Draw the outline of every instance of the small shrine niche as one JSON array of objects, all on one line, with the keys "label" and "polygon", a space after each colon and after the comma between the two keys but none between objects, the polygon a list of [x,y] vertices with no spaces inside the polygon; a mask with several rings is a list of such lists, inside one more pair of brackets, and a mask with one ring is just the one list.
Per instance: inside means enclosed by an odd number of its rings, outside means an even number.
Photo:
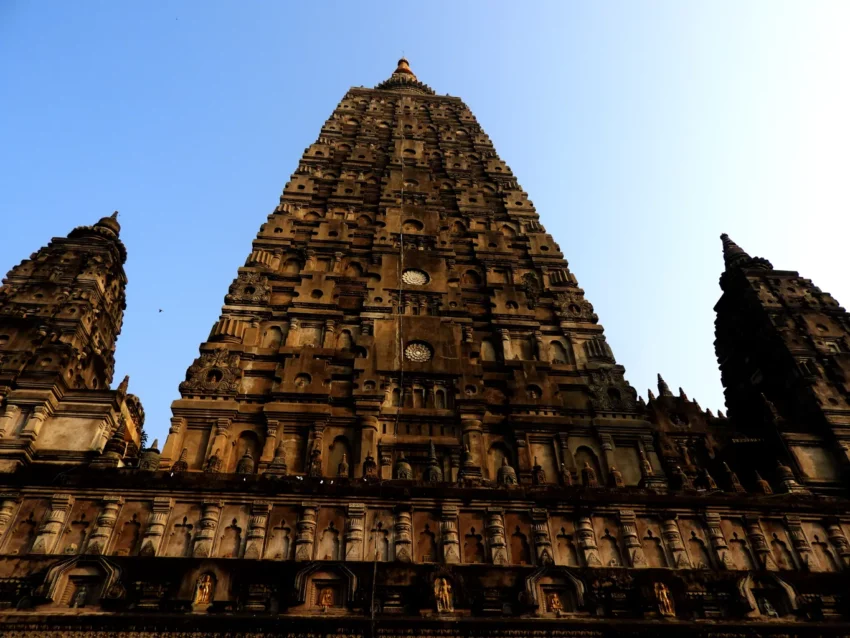
[{"label": "small shrine niche", "polygon": [[738,582],[738,591],[749,610],[746,616],[763,620],[779,619],[793,614],[798,609],[796,592],[789,584],[774,574],[767,574],[755,575],[751,573]]},{"label": "small shrine niche", "polygon": [[584,605],[584,586],[580,581],[564,570],[552,567],[543,567],[528,577],[526,581],[526,592],[530,604],[536,608],[535,613],[540,616],[553,617],[559,618],[565,615],[574,615],[581,612]]},{"label": "small shrine niche", "polygon": [[324,568],[318,564],[313,564],[297,574],[295,584],[296,605],[290,610],[306,612],[314,614],[338,614],[347,612],[348,604],[352,601],[356,587],[356,578],[352,572],[343,566],[336,566],[332,568]]}]

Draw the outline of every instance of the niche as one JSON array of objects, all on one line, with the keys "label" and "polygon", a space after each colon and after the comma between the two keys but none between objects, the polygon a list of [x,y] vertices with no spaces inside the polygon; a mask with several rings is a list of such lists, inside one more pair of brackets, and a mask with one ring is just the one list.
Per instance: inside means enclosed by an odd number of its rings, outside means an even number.
[{"label": "niche", "polygon": [[235,473],[238,462],[246,453],[250,453],[254,461],[255,467],[259,460],[262,448],[258,435],[254,432],[245,430],[241,433],[235,443],[234,449],[228,460],[227,469],[227,473]]},{"label": "niche", "polygon": [[233,518],[230,525],[225,528],[220,539],[218,555],[223,558],[239,558],[242,544],[242,529],[237,523],[237,519]]},{"label": "niche", "polygon": [[344,330],[340,332],[337,338],[336,349],[344,351],[351,351],[353,344],[353,339],[350,330]]},{"label": "niche", "polygon": [[468,563],[482,563],[486,562],[483,536],[475,527],[471,527],[464,536],[463,549],[463,562]]},{"label": "niche", "polygon": [[482,361],[497,361],[497,356],[495,347],[491,341],[487,340],[481,341],[480,357]]},{"label": "niche", "polygon": [[351,454],[351,447],[348,439],[341,435],[336,437],[330,447],[330,452],[328,455],[328,465],[325,470],[325,476],[337,476],[339,466],[342,462],[344,456],[349,467],[348,472],[345,476],[350,478],[351,474],[352,459]]},{"label": "niche", "polygon": [[606,480],[606,476],[602,473],[600,464],[596,455],[592,449],[586,446],[581,446],[574,452],[574,459],[579,475],[587,463],[595,472],[597,480],[600,484],[604,484]]},{"label": "niche", "polygon": [[549,359],[554,364],[566,364],[573,363],[573,359],[568,352],[566,347],[559,341],[552,341],[549,345]]},{"label": "niche", "polygon": [[511,562],[516,565],[528,565],[532,564],[530,545],[528,541],[528,537],[521,530],[519,526],[514,526],[514,529],[510,536]]},{"label": "niche", "polygon": [[461,283],[467,285],[481,285],[481,277],[476,271],[470,270],[466,270],[461,279]]},{"label": "niche", "polygon": [[264,331],[262,339],[261,347],[266,348],[271,348],[278,349],[282,341],[282,330],[277,326],[271,326]]},{"label": "niche", "polygon": [[513,460],[513,456],[508,446],[503,442],[497,442],[492,444],[488,450],[487,457],[487,466],[489,478],[494,481],[497,479],[498,471],[502,465],[503,459],[507,458],[510,466],[516,469]]},{"label": "niche", "polygon": [[280,517],[270,529],[267,544],[265,551],[265,558],[275,560],[287,560],[291,558],[293,543],[293,530],[291,525],[284,517]]}]

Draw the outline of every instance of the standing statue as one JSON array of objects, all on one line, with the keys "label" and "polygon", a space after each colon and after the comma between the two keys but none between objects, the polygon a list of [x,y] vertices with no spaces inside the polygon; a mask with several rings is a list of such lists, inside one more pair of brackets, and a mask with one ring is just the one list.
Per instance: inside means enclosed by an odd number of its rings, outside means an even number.
[{"label": "standing statue", "polygon": [[322,608],[322,612],[326,612],[328,608],[334,606],[334,593],[333,589],[328,587],[322,590],[320,597],[319,604]]},{"label": "standing statue", "polygon": [[452,588],[447,578],[443,577],[437,577],[434,582],[434,594],[436,605],[437,613],[446,613],[454,611],[453,604]]},{"label": "standing statue", "polygon": [[551,592],[547,599],[547,607],[549,612],[554,612],[559,618],[563,610],[563,606],[560,598],[557,592]]},{"label": "standing statue", "polygon": [[676,615],[673,601],[668,588],[665,584],[658,582],[655,585],[654,590],[657,602],[659,612],[662,616],[669,617],[673,617]]},{"label": "standing statue", "polygon": [[77,589],[75,593],[70,607],[75,608],[85,607],[88,597],[88,588],[86,584],[81,584]]},{"label": "standing statue", "polygon": [[211,602],[213,591],[213,577],[209,574],[202,574],[198,579],[195,590],[194,604],[199,605],[208,604]]}]

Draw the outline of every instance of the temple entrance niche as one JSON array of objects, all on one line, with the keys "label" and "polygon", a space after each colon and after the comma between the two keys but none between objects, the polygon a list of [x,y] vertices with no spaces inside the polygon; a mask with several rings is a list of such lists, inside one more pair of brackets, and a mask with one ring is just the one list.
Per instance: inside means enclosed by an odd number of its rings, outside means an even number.
[{"label": "temple entrance niche", "polygon": [[542,567],[526,578],[525,587],[527,598],[532,605],[536,607],[536,614],[540,616],[559,617],[580,613],[584,606],[584,600],[585,588],[582,582],[563,569],[548,567]]},{"label": "temple entrance niche", "polygon": [[357,585],[357,580],[353,573],[343,565],[333,566],[324,566],[320,564],[314,564],[305,568],[296,575],[295,582],[295,597],[297,603],[290,611],[324,614],[345,613],[348,604],[352,602]]},{"label": "temple entrance niche", "polygon": [[514,455],[509,445],[501,440],[492,444],[488,450],[487,457],[487,469],[489,479],[493,481],[497,479],[498,470],[502,465],[503,459],[507,459],[508,465],[515,469]]},{"label": "temple entrance niche", "polygon": [[262,449],[259,436],[255,432],[246,430],[240,433],[233,447],[233,452],[227,461],[227,473],[235,473],[240,460],[245,456],[246,452],[251,454],[254,464],[254,468],[259,460]]}]

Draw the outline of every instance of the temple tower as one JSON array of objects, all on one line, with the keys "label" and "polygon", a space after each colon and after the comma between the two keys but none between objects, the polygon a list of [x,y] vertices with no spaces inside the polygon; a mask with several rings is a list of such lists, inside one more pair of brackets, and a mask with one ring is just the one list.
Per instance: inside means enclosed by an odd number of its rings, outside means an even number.
[{"label": "temple tower", "polygon": [[[716,350],[730,416],[743,431],[762,436],[780,458],[785,458],[801,483],[824,489],[838,488],[841,476],[848,468],[850,444],[850,384],[850,317],[836,300],[796,272],[776,269],[765,259],[751,256],[724,234],[722,238],[725,269],[720,279],[723,294],[716,306]],[[767,476],[773,476],[775,467],[762,467]]]},{"label": "temple tower", "polygon": [[125,445],[138,449],[145,415],[137,398],[127,392],[127,380],[111,391],[116,340],[121,328],[125,306],[126,277],[123,268],[127,251],[119,238],[120,228],[116,214],[92,225],[75,228],[66,238],[56,238],[10,271],[0,287],[0,472],[35,462],[80,462],[99,457],[108,439],[122,427]]},{"label": "temple tower", "polygon": [[247,452],[260,472],[282,454],[290,472],[334,477],[344,456],[350,476],[362,477],[366,462],[377,462],[380,478],[392,478],[401,458],[417,479],[431,466],[431,443],[446,480],[495,480],[504,457],[529,482],[537,465],[548,482],[558,482],[562,465],[577,480],[586,461],[605,477],[618,461],[636,485],[640,435],[649,435],[648,424],[637,418],[637,394],[625,381],[596,317],[554,239],[543,229],[533,205],[468,108],[459,98],[438,96],[415,76],[403,58],[390,78],[373,89],[351,88],[304,154],[226,295],[222,313],[181,386],[161,467],[169,467],[184,451],[188,469],[232,472]]}]

